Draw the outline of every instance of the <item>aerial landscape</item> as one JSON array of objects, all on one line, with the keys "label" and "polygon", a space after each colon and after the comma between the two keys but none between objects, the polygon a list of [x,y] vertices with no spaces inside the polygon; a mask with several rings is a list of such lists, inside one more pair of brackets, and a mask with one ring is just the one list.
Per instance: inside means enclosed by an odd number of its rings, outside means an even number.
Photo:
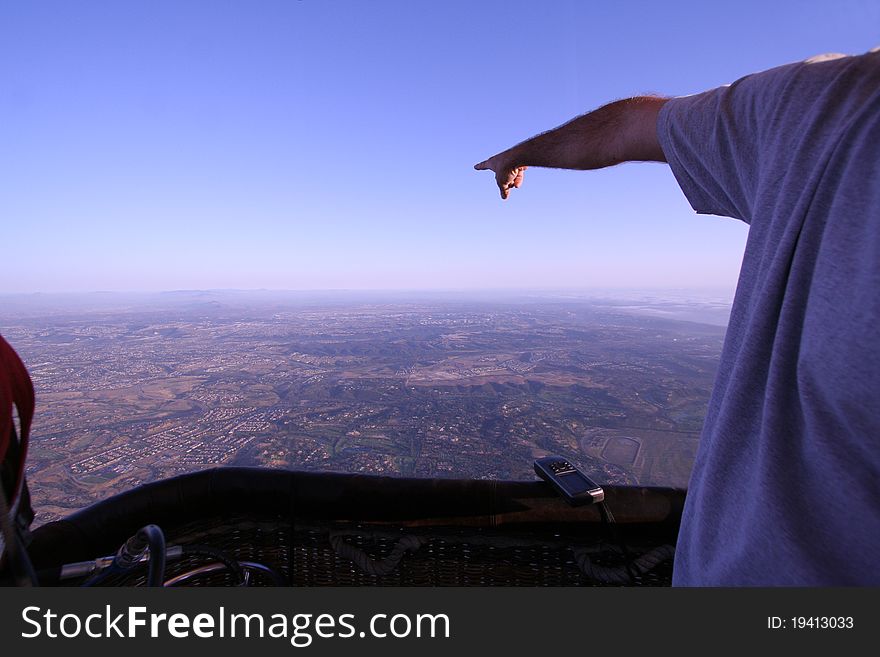
[{"label": "aerial landscape", "polygon": [[692,306],[670,302],[643,304],[580,298],[449,298],[287,297],[283,295],[198,292],[158,295],[134,301],[115,297],[56,306],[6,303],[0,331],[22,356],[33,378],[38,402],[27,469],[38,523],[47,522],[139,484],[223,464],[400,476],[499,479],[533,479],[532,459],[553,452],[574,461],[599,483],[686,486],[722,344],[724,305],[706,322]]}]

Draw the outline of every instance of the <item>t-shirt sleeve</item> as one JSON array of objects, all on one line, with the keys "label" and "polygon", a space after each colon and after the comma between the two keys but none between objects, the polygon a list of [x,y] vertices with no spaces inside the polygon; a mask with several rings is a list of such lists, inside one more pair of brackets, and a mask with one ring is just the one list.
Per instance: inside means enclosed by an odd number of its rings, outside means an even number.
[{"label": "t-shirt sleeve", "polygon": [[762,152],[768,140],[766,118],[773,115],[777,99],[795,65],[788,65],[742,78],[734,83],[695,95],[670,99],[663,107],[658,117],[657,131],[662,150],[681,188],[696,212],[733,217],[751,223],[753,205],[761,168]]},{"label": "t-shirt sleeve", "polygon": [[851,118],[847,103],[873,91],[863,82],[871,71],[876,71],[877,49],[864,55],[852,57],[837,54],[820,56],[746,76],[729,85],[695,95],[670,99],[660,111],[657,122],[657,134],[662,149],[679,184],[696,212],[738,218],[752,225],[758,192],[772,192],[779,186],[782,177],[800,161],[821,159],[824,145],[832,145]]}]

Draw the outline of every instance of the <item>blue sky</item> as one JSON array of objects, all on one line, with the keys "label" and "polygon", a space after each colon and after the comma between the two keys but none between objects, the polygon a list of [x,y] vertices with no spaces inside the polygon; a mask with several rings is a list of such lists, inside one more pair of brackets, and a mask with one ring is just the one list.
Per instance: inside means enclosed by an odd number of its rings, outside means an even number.
[{"label": "blue sky", "polygon": [[694,215],[664,164],[631,164],[600,172],[530,171],[525,186],[506,203],[500,202],[489,173],[472,171],[474,162],[612,99],[642,93],[689,94],[732,81],[742,75],[824,51],[863,52],[879,42],[880,4],[871,0],[824,2],[409,2],[318,0],[65,2],[0,0],[0,219],[5,247],[0,266],[0,292],[238,288],[313,289],[559,288],[734,287],[747,231],[738,221]]}]

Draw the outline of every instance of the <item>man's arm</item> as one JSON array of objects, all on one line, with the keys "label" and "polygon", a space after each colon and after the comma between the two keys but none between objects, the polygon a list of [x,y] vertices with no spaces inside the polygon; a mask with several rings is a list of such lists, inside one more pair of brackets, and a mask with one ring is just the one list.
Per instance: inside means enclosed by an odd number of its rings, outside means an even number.
[{"label": "man's arm", "polygon": [[475,170],[494,170],[502,199],[506,199],[511,190],[521,186],[525,169],[530,166],[582,170],[598,169],[628,161],[666,161],[657,137],[656,126],[658,113],[667,99],[647,96],[617,101],[574,119],[559,127],[531,138],[476,165]]}]

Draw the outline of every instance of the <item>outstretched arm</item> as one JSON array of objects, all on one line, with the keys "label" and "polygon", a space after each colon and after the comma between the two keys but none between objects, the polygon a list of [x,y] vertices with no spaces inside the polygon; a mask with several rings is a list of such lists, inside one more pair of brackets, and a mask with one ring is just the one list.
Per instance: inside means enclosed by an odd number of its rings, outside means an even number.
[{"label": "outstretched arm", "polygon": [[598,169],[628,161],[667,161],[658,141],[656,130],[657,116],[666,99],[646,96],[613,102],[594,111],[576,118],[561,126],[527,140],[476,165],[474,169],[494,171],[502,199],[507,199],[511,190],[521,186],[525,169],[530,166],[582,170]]}]

